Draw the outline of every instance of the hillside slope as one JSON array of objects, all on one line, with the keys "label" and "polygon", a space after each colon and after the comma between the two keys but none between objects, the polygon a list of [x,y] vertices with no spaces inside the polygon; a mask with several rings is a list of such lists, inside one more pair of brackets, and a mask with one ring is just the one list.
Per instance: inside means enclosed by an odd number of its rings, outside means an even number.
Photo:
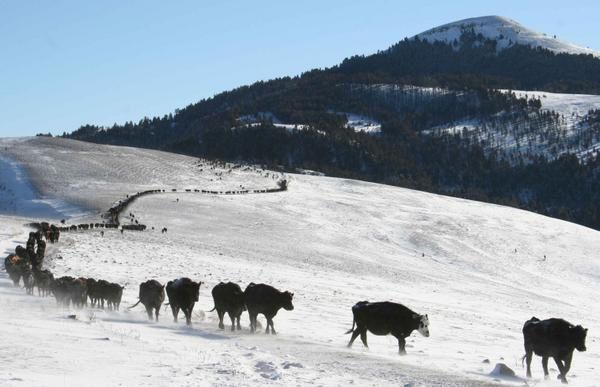
[{"label": "hillside slope", "polygon": [[[482,385],[499,382],[488,375],[496,362],[505,362],[523,377],[521,324],[533,315],[542,318],[558,316],[589,328],[588,353],[576,353],[569,381],[576,386],[597,386],[599,356],[596,332],[600,331],[600,312],[594,290],[599,286],[600,232],[516,209],[351,180],[288,174],[291,184],[285,193],[222,196],[191,193],[163,193],[138,200],[127,210],[156,231],[120,233],[116,231],[66,233],[49,250],[45,265],[56,274],[102,278],[126,285],[122,312],[56,309],[53,300],[28,296],[9,286],[3,272],[0,285],[0,339],[5,345],[4,356],[11,361],[0,363],[0,379],[3,384],[94,385],[134,384],[161,385],[166,383],[236,385],[268,384],[383,385]],[[218,331],[210,295],[211,286],[228,279],[243,284],[262,281],[294,292],[295,311],[281,311],[275,319],[278,337]],[[140,159],[136,149],[95,146],[98,153],[73,152],[58,174],[30,173],[40,181],[55,181],[56,195],[91,201],[86,182],[103,176],[93,165],[102,162],[104,152],[121,152],[112,165],[129,173],[115,176],[113,183],[125,188],[131,175],[144,171],[149,162],[165,166],[153,173],[153,184],[168,185],[179,171],[165,153],[153,152]],[[408,356],[398,357],[394,338],[369,335],[369,351],[356,342],[352,350],[344,347],[349,337],[342,334],[352,325],[351,305],[363,299],[399,301],[420,313],[430,315],[432,337],[424,338],[415,333],[408,339]],[[192,328],[172,324],[168,311],[163,311],[161,323],[147,323],[142,309],[124,310],[137,300],[137,283],[152,277],[164,282],[183,275],[204,281]],[[25,219],[3,216],[0,249],[6,254],[26,238]],[[257,184],[254,173],[237,173],[231,184]],[[543,383],[539,357],[535,359],[533,384]],[[100,198],[113,194],[111,184],[93,188]],[[60,162],[61,152],[45,154],[47,163]],[[211,171],[196,172],[210,186]],[[502,384],[522,384],[521,378]],[[167,226],[166,235],[157,231]]]}]

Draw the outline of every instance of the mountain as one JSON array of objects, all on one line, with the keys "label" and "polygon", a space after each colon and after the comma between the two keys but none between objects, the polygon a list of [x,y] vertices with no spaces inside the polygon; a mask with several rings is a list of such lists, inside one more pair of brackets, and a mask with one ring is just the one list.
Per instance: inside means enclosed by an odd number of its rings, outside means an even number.
[{"label": "mountain", "polygon": [[161,117],[148,118],[107,128],[85,125],[64,137],[100,143],[152,148],[211,158],[250,161],[289,171],[314,170],[333,176],[348,177],[514,206],[573,221],[600,229],[600,109],[600,59],[592,55],[560,50],[541,37],[504,18],[486,17],[439,27],[398,43],[373,55],[356,55],[331,68],[307,71],[300,76],[261,81],[216,95]]},{"label": "mountain", "polygon": [[498,52],[514,45],[521,45],[533,47],[539,47],[556,53],[579,54],[589,54],[595,56],[600,56],[600,52],[587,48],[581,47],[571,43],[560,40],[555,35],[551,36],[534,31],[509,18],[498,16],[486,16],[466,19],[442,25],[423,32],[414,37],[431,42],[438,41],[457,46],[461,36],[465,32],[471,32],[476,35],[480,35],[485,39],[495,40]]},{"label": "mountain", "polygon": [[[140,197],[121,216],[122,225],[138,220],[149,226],[145,232],[102,230],[62,232],[58,243],[47,245],[44,267],[56,275],[102,279],[125,286],[119,312],[89,306],[81,309],[57,306],[54,297],[34,297],[13,286],[5,273],[0,271],[0,338],[4,360],[0,364],[0,385],[11,386],[217,385],[222,386],[276,385],[371,386],[523,386],[524,382],[522,325],[534,315],[539,318],[560,317],[589,329],[587,352],[575,352],[568,382],[573,386],[595,386],[598,382],[597,335],[600,330],[600,307],[596,293],[600,283],[600,232],[522,210],[367,182],[319,176],[288,174],[289,190],[277,193],[224,195],[188,192],[184,189],[224,190],[239,187],[272,188],[279,173],[247,165],[218,163],[159,151],[101,145],[62,139],[36,138],[18,143],[1,143],[0,151],[19,159],[27,183],[46,193],[41,200],[80,202],[90,209],[85,216],[67,220],[67,224],[102,222],[98,213],[126,195],[148,189],[166,189],[164,193]],[[219,330],[210,289],[221,281],[241,284],[264,282],[294,293],[294,311],[280,310],[274,320],[278,335],[264,335],[265,319],[259,315],[262,332],[249,334],[247,312],[241,316],[242,331],[230,332],[227,317],[225,330]],[[423,337],[415,331],[407,339],[407,356],[399,356],[396,338],[368,335],[368,350],[358,341],[348,350],[345,332],[352,327],[352,305],[361,300],[398,302],[429,317],[431,336]],[[174,324],[169,308],[161,308],[159,322],[149,322],[142,305],[128,309],[138,301],[138,285],[151,278],[163,283],[183,276],[203,281],[189,328],[181,320]],[[8,254],[19,244],[25,245],[30,230],[24,223],[42,220],[0,215],[0,250]],[[540,357],[534,358],[532,385],[558,386],[556,367],[550,367],[550,381],[544,381]],[[506,363],[519,377],[499,380],[498,375],[489,375],[496,363]]]}]

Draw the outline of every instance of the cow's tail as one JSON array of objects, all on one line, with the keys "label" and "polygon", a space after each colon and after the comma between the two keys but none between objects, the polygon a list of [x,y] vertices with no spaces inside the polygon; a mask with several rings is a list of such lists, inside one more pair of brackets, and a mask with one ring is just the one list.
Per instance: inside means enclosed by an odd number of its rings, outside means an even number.
[{"label": "cow's tail", "polygon": [[216,306],[214,306],[213,309],[209,310],[208,312],[212,312],[216,310]]},{"label": "cow's tail", "polygon": [[138,300],[138,302],[128,308],[129,309],[131,309],[137,306],[141,301],[141,300],[142,299]]},{"label": "cow's tail", "polygon": [[355,327],[355,320],[353,317],[353,324],[351,329],[346,332],[345,333],[345,334],[349,334],[353,332]]}]

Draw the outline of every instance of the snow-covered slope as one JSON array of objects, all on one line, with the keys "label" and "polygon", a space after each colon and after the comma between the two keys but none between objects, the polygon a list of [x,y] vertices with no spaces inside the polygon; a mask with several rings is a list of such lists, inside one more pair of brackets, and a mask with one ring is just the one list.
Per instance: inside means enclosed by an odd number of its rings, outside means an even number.
[{"label": "snow-covered slope", "polygon": [[[358,385],[471,386],[501,383],[488,375],[500,361],[507,364],[523,378],[521,324],[531,317],[561,317],[589,328],[587,353],[576,353],[569,379],[572,386],[598,386],[600,311],[595,291],[600,284],[600,233],[591,229],[515,209],[376,184],[334,178],[292,175],[288,191],[270,194],[213,196],[190,193],[166,193],[141,198],[128,209],[147,226],[168,227],[166,235],[156,231],[122,233],[107,230],[103,238],[98,232],[64,233],[59,243],[49,246],[45,263],[55,274],[102,278],[126,285],[121,312],[108,312],[94,309],[70,310],[55,307],[54,300],[28,296],[9,285],[4,272],[0,272],[0,356],[0,385]],[[119,172],[111,181],[124,189],[149,177],[132,175],[146,170],[146,165],[163,165],[152,173],[153,184],[168,185],[182,166],[194,159],[152,151],[139,158],[141,150],[85,144],[91,152],[74,151],[60,173],[45,168],[46,173],[30,173],[36,186],[53,182],[57,197],[90,196],[89,184],[94,178],[103,179],[103,154],[121,154],[110,165]],[[294,312],[281,311],[274,320],[279,335],[248,334],[246,313],[241,317],[245,329],[240,333],[218,330],[210,290],[217,282],[229,280],[240,283],[263,282],[294,292]],[[356,343],[352,349],[345,348],[348,338],[343,333],[352,325],[351,305],[363,299],[398,301],[431,318],[431,337],[425,338],[415,333],[408,339],[408,356],[398,357],[396,339],[369,335],[370,350]],[[124,309],[136,301],[138,283],[151,277],[166,281],[183,275],[204,281],[191,329],[171,322],[170,313],[163,310],[161,323],[147,322],[143,308]],[[29,171],[42,167],[35,159],[43,155],[49,163],[64,156],[44,149],[81,149],[82,144],[55,139],[27,145],[41,150],[20,157]],[[24,244],[28,230],[22,226],[28,219],[0,216],[0,250],[6,254],[18,243]],[[269,178],[241,169],[230,177],[229,184],[273,184]],[[535,385],[558,385],[556,379],[544,383],[539,357],[533,367]],[[113,193],[109,184],[94,186],[100,198]],[[204,170],[196,175],[210,188],[212,172]],[[518,379],[501,384],[524,384]],[[552,380],[557,370],[551,365]]]},{"label": "snow-covered slope", "polygon": [[557,53],[582,54],[591,54],[595,56],[600,56],[600,52],[563,41],[552,35],[548,35],[531,30],[515,21],[505,17],[497,16],[485,16],[483,17],[470,18],[446,24],[431,29],[417,35],[419,39],[426,40],[431,42],[438,41],[444,42],[450,44],[460,41],[460,37],[463,31],[470,31],[471,29],[477,34],[481,34],[485,38],[497,41],[497,50],[501,50],[516,44],[525,45],[535,47],[541,47]]},{"label": "snow-covered slope", "polygon": [[542,114],[531,114],[527,116],[522,115],[515,117],[502,112],[486,119],[467,119],[449,123],[435,127],[424,132],[429,134],[452,133],[457,133],[472,140],[481,141],[487,149],[501,152],[510,157],[514,155],[522,156],[526,158],[543,155],[549,159],[554,159],[565,153],[575,154],[582,159],[593,156],[600,151],[600,133],[598,129],[598,123],[591,124],[588,113],[593,110],[600,110],[600,96],[596,95],[553,93],[538,91],[511,90],[517,97],[522,98],[539,100],[541,105],[541,113],[550,112],[557,113],[552,117],[546,117]]},{"label": "snow-covered slope", "polygon": [[99,211],[108,209],[114,201],[124,198],[127,194],[156,188],[176,188],[181,189],[203,187],[210,187],[216,190],[239,189],[241,183],[245,188],[264,187],[274,187],[279,175],[273,172],[269,173],[260,168],[233,164],[220,164],[181,155],[146,149],[100,145],[73,140],[57,138],[36,137],[25,140],[0,139],[0,157],[7,157],[21,162],[25,175],[29,175],[36,190],[44,200],[64,199],[88,209]]}]

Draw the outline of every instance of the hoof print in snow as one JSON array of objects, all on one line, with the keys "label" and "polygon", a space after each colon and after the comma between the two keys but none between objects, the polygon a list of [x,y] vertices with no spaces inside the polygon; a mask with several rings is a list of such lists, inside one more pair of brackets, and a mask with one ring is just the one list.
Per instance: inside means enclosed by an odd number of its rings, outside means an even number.
[{"label": "hoof print in snow", "polygon": [[486,358],[486,359],[483,360],[482,363],[487,364],[491,363],[490,362],[490,360]]},{"label": "hoof print in snow", "polygon": [[78,317],[74,314],[72,315],[68,315],[67,318],[70,319],[76,320],[77,318]]},{"label": "hoof print in snow", "polygon": [[255,370],[264,378],[272,380],[277,380],[281,378],[281,374],[277,370],[275,366],[272,362],[258,361],[255,366]]}]

